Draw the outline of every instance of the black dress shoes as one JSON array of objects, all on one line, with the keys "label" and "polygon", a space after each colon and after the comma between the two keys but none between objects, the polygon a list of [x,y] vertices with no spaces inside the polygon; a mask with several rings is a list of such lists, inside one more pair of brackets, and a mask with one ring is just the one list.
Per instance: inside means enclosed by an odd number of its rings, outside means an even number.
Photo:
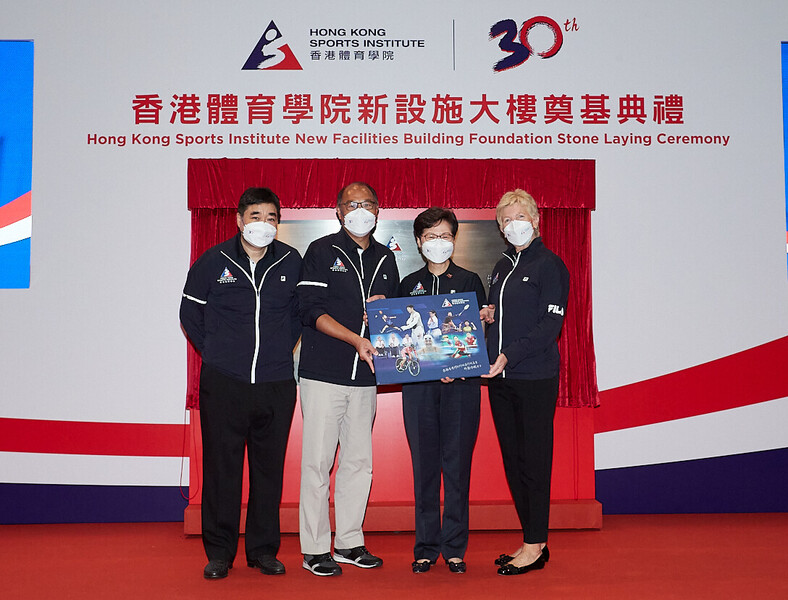
[{"label": "black dress shoes", "polygon": [[450,561],[446,561],[449,568],[450,572],[457,573],[461,574],[466,572],[466,563],[463,561],[456,562]]},{"label": "black dress shoes", "polygon": [[218,560],[210,560],[204,569],[204,578],[209,579],[218,579],[227,577],[229,568],[232,568],[232,564],[225,560]]},{"label": "black dress shoes", "polygon": [[429,571],[432,564],[434,564],[434,561],[430,561],[426,560],[418,561],[419,560],[412,562],[412,571],[417,574],[421,573],[425,573]]},{"label": "black dress shoes", "polygon": [[[507,554],[501,554],[494,562],[497,566],[502,566],[511,561],[513,557]],[[549,561],[550,555],[548,547],[546,546],[542,549],[542,555],[545,563]]]},{"label": "black dress shoes", "polygon": [[508,563],[500,567],[497,572],[500,575],[519,575],[524,574],[530,571],[544,568],[546,562],[542,554],[533,563],[520,567],[515,566],[510,563]]},{"label": "black dress shoes", "polygon": [[282,562],[278,560],[275,556],[267,555],[263,555],[252,560],[248,560],[246,564],[250,567],[257,568],[264,574],[269,575],[278,575],[285,574],[285,567]]}]

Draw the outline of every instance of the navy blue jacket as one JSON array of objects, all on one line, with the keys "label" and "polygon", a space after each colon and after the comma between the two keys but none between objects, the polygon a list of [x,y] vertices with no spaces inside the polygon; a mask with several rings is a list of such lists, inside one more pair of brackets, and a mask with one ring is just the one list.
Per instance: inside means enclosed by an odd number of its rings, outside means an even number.
[{"label": "navy blue jacket", "polygon": [[[479,308],[487,304],[484,286],[478,274],[458,266],[452,260],[447,270],[438,277],[429,271],[428,265],[408,275],[401,281],[398,296],[403,297],[413,297],[423,295],[437,295],[470,292],[475,292]],[[480,385],[480,377],[472,378],[457,378],[454,383],[460,385]],[[403,390],[408,386],[418,386],[418,383],[403,384]]]},{"label": "navy blue jacket", "polygon": [[486,295],[482,281],[478,275],[461,267],[450,261],[449,267],[445,272],[438,276],[431,273],[427,265],[403,278],[399,288],[398,296],[403,297],[423,295],[436,295],[469,292],[476,292],[479,309],[486,304]]},{"label": "navy blue jacket", "polygon": [[296,295],[296,289],[302,261],[297,250],[275,239],[270,245],[264,257],[256,264],[253,278],[249,258],[241,246],[240,234],[209,249],[195,261],[188,273],[180,309],[180,320],[190,340],[202,356],[203,362],[232,378],[253,383],[293,379],[293,351],[301,332]]},{"label": "navy blue jacket", "polygon": [[396,298],[399,276],[394,253],[371,237],[369,247],[360,254],[361,249],[342,228],[339,232],[325,236],[311,243],[305,254],[298,289],[301,318],[304,326],[298,376],[323,382],[355,386],[376,386],[375,377],[366,363],[360,359],[354,347],[347,343],[317,331],[316,324],[319,317],[326,314],[351,331],[368,338],[369,334],[363,320],[367,298],[376,295]]},{"label": "navy blue jacket", "polygon": [[535,238],[528,247],[518,253],[511,246],[505,251],[493,270],[488,302],[495,306],[494,317],[495,321],[487,326],[486,336],[489,359],[492,365],[501,352],[509,361],[501,376],[516,379],[545,379],[558,376],[560,361],[557,340],[563,323],[569,289],[569,273],[562,260],[544,246],[541,238]]}]

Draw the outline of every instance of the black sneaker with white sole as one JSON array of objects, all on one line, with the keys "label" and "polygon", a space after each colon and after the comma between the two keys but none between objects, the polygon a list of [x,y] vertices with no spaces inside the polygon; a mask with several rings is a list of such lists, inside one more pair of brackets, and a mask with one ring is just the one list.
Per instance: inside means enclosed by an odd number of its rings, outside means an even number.
[{"label": "black sneaker with white sole", "polygon": [[342,571],[341,567],[334,560],[329,553],[316,555],[304,554],[303,557],[304,558],[302,566],[316,575],[321,576],[328,576],[341,575]]},{"label": "black sneaker with white sole", "polygon": [[336,562],[351,564],[363,568],[373,568],[381,566],[384,563],[382,559],[373,555],[367,550],[365,546],[359,546],[349,549],[339,549],[335,548],[333,557]]}]

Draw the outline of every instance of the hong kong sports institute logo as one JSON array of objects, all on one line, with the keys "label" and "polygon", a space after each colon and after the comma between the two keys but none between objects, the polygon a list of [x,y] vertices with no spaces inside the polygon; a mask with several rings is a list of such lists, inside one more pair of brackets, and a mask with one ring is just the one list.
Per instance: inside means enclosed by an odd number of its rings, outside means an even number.
[{"label": "hong kong sports institute logo", "polygon": [[[567,19],[562,27],[552,18],[544,16],[536,16],[526,20],[520,28],[514,19],[505,19],[497,22],[491,26],[489,33],[490,40],[498,39],[498,46],[501,51],[508,54],[495,63],[493,69],[496,73],[520,66],[532,56],[546,59],[555,56],[562,47],[564,40],[564,31],[579,31],[576,18]],[[551,40],[546,42],[542,37],[544,32],[548,32],[547,38],[552,34]],[[537,49],[532,38],[535,32],[537,40]]]},{"label": "hong kong sports institute logo", "polygon": [[283,35],[275,23],[271,21],[254,48],[241,70],[302,70],[302,66],[285,40]]}]

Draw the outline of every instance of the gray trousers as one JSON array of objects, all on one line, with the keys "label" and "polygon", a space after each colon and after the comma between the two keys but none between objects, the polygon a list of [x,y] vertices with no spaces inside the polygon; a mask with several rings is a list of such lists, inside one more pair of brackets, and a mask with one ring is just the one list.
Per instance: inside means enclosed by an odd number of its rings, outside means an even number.
[{"label": "gray trousers", "polygon": [[331,551],[331,528],[329,518],[330,471],[337,455],[334,496],[336,533],[334,543],[335,548],[346,549],[365,544],[362,529],[372,479],[372,445],[371,434],[376,408],[376,386],[357,387],[334,384],[301,378],[300,384],[303,425],[299,522],[301,551],[305,554],[323,554]]}]

